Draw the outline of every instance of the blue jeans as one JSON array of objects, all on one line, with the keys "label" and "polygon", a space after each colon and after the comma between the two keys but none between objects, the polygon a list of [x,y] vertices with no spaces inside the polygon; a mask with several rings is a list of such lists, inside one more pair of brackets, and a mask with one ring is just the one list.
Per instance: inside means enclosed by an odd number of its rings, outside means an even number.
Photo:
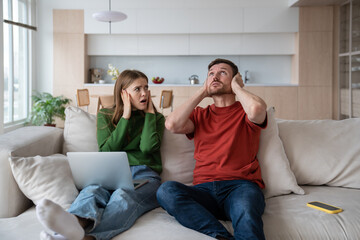
[{"label": "blue jeans", "polygon": [[[262,216],[265,206],[264,196],[261,190],[257,184],[246,180],[233,180],[229,181],[219,181],[200,184],[193,186],[187,186],[181,183],[172,181],[163,183],[158,190],[157,194],[157,198],[161,206],[180,223],[184,226],[215,238],[220,237],[231,239],[264,239]],[[234,238],[225,228],[218,220],[231,220],[234,230]]]},{"label": "blue jeans", "polygon": [[110,191],[98,185],[91,185],[81,190],[78,196],[67,211],[79,217],[92,220],[94,224],[85,230],[87,234],[94,237],[98,240],[108,240],[130,228],[139,217],[145,213],[155,208],[159,207],[156,197],[156,192],[161,183],[161,180],[159,175],[146,166],[142,165],[143,166],[131,166],[131,168],[133,179],[149,179],[149,183],[146,184],[135,190],[128,190],[118,189],[114,191]]}]

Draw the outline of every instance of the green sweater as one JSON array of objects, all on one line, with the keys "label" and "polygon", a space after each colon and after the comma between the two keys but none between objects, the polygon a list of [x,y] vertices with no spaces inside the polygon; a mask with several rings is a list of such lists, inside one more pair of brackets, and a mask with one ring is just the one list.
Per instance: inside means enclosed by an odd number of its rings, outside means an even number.
[{"label": "green sweater", "polygon": [[97,115],[97,139],[99,147],[99,151],[123,151],[127,152],[130,166],[139,165],[146,165],[155,171],[160,174],[162,170],[162,166],[160,150],[161,142],[163,136],[165,117],[160,113],[153,114],[140,111],[133,111],[129,120],[121,118],[116,127],[111,122],[113,111],[108,109],[101,109]]}]

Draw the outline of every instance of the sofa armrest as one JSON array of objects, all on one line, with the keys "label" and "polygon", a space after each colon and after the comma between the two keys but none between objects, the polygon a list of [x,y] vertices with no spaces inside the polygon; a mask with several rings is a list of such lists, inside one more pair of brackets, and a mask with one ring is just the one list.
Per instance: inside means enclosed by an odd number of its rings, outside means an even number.
[{"label": "sofa armrest", "polygon": [[39,126],[30,126],[21,128],[2,135],[0,135],[0,218],[13,217],[18,215],[30,207],[33,203],[28,199],[26,198],[19,188],[12,174],[11,168],[8,160],[10,156],[22,157],[37,156],[35,155],[47,156],[53,154],[62,152],[63,138],[63,130],[58,128]]}]

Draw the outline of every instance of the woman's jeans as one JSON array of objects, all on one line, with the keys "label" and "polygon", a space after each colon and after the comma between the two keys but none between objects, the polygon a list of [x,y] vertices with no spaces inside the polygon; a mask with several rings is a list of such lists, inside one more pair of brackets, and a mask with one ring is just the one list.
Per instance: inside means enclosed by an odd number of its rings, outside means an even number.
[{"label": "woman's jeans", "polygon": [[142,165],[143,166],[131,166],[131,168],[133,179],[149,179],[148,183],[135,190],[130,190],[118,189],[114,191],[110,191],[98,185],[91,185],[83,189],[70,207],[68,211],[76,216],[87,219],[93,220],[94,224],[85,230],[87,234],[94,237],[98,240],[108,240],[126,230],[130,228],[139,217],[145,213],[155,208],[159,207],[156,197],[156,192],[161,183],[161,180],[159,175],[146,166]]},{"label": "woman's jeans", "polygon": [[[161,206],[180,223],[184,226],[200,232],[215,238],[220,237],[228,239],[257,239],[265,239],[263,231],[262,215],[265,207],[265,203],[263,193],[257,184],[246,180],[232,180],[230,181],[219,181],[200,184],[193,186],[187,186],[181,183],[171,181],[163,183],[158,190],[157,194],[157,198]],[[226,220],[231,220],[234,230],[234,238],[218,220],[217,219]]]}]

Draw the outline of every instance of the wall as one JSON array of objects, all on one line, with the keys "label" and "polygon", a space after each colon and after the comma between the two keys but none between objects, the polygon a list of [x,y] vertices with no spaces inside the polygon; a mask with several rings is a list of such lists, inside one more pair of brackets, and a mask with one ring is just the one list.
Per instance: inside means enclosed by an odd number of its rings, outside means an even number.
[{"label": "wall", "polygon": [[[0,86],[4,86],[4,74],[3,53],[3,14],[2,10],[3,8],[3,4],[1,0],[0,3],[0,10],[1,8],[0,15]],[[4,94],[3,87],[0,88],[1,89],[3,89],[0,92],[0,134],[4,133],[3,132],[3,128],[4,110]]]},{"label": "wall", "polygon": [[[157,76],[165,78],[165,84],[189,84],[188,78],[194,74],[198,75],[201,83],[203,83],[207,75],[207,65],[216,57],[214,56],[90,56],[89,68],[100,68],[104,69],[103,79],[108,83],[114,83],[106,72],[109,63],[117,67],[121,71],[128,69],[138,69],[144,72],[150,79]],[[291,56],[283,56],[279,55],[275,56],[251,56],[247,55],[243,56],[220,55],[216,56],[228,59],[232,61],[239,67],[239,71],[245,76],[245,71],[249,71],[249,83],[266,84],[289,84],[291,77]]]},{"label": "wall", "polygon": [[[64,0],[60,1],[56,0],[37,0],[38,8],[38,28],[36,46],[37,61],[36,78],[37,79],[36,88],[41,91],[45,91],[52,92],[54,71],[53,66],[53,37],[52,14],[53,9],[108,9],[107,1],[99,0]],[[202,9],[207,9],[214,12],[214,17],[218,13],[217,9],[222,8],[228,9],[235,8],[262,8],[265,13],[267,9],[272,9],[277,8],[284,9],[288,7],[288,2],[285,0],[260,0],[256,1],[250,0],[245,0],[241,1],[235,0],[224,0],[222,1],[212,0],[139,0],[135,1],[131,0],[123,0],[121,1],[113,1],[113,6],[118,6],[129,11],[138,11],[140,8],[146,12],[158,11],[156,9],[185,9],[192,8],[195,14]]]}]

